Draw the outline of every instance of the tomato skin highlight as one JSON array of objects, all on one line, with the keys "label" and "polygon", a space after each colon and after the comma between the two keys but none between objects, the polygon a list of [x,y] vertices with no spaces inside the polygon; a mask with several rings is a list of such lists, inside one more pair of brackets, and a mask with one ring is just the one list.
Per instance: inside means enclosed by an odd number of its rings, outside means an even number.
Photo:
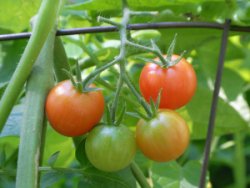
[{"label": "tomato skin highlight", "polygon": [[[158,94],[162,88],[160,105],[159,106],[160,108],[169,109],[177,109],[183,106],[189,102],[195,93],[197,83],[196,76],[195,72],[191,64],[189,64],[183,57],[178,64],[167,68],[163,68],[158,65],[153,63],[149,63],[144,66],[140,75],[139,83],[141,92],[146,101],[149,102],[151,97],[156,102]],[[180,56],[176,55],[172,55],[172,60],[176,59]]]},{"label": "tomato skin highlight", "polygon": [[188,146],[189,142],[189,129],[186,123],[179,114],[171,110],[161,110],[157,115],[157,116],[148,122],[142,119],[138,123],[136,129],[136,139],[137,145],[145,156],[155,161],[161,162],[165,162],[177,159],[181,155],[182,155]]},{"label": "tomato skin highlight", "polygon": [[[84,134],[92,129],[100,120],[104,112],[104,99],[103,95],[101,91],[96,91],[85,93],[81,93],[76,90],[69,79],[61,82],[52,89],[49,93],[47,97],[46,104],[46,114],[49,121],[52,127],[58,132],[63,135],[68,136],[78,136]],[[94,87],[93,85],[90,87]]]},{"label": "tomato skin highlight", "polygon": [[136,150],[136,144],[135,137],[134,133],[124,126],[120,125],[121,126],[97,126],[91,131],[87,137],[85,144],[85,148],[87,156],[89,160],[97,169],[108,172],[114,172],[122,169],[126,167],[130,164],[134,157]]}]

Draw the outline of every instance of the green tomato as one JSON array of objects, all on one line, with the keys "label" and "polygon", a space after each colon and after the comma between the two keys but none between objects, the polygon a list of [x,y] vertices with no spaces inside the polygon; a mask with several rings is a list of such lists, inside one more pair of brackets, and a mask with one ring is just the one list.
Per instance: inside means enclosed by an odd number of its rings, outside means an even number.
[{"label": "green tomato", "polygon": [[136,144],[135,137],[134,133],[124,126],[98,126],[93,129],[89,134],[86,139],[85,148],[87,156],[89,160],[97,169],[108,172],[112,172],[120,170],[124,168],[130,164],[134,157],[136,150]]}]

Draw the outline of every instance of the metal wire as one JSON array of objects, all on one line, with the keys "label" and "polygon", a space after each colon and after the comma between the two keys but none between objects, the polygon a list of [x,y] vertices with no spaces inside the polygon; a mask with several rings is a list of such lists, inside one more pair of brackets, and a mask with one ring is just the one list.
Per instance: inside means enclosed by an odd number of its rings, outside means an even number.
[{"label": "metal wire", "polygon": [[[218,29],[223,30],[224,28],[224,24],[215,23],[211,22],[160,22],[156,23],[150,23],[136,24],[132,24],[128,25],[128,30],[139,30],[154,29],[175,28],[205,28]],[[119,30],[114,26],[98,26],[96,27],[82,28],[66,29],[62,29],[57,31],[56,35],[59,36],[68,35],[83,34],[92,33],[111,32],[115,32]],[[29,38],[31,36],[31,32],[23,32],[25,33],[6,34],[0,35],[0,41],[13,40]],[[250,32],[250,27],[236,26],[231,26],[230,29],[231,31],[242,32]]]},{"label": "metal wire", "polygon": [[225,24],[223,26],[223,31],[219,58],[217,68],[216,78],[215,80],[213,96],[212,102],[210,110],[210,114],[207,134],[205,147],[204,152],[204,156],[201,173],[200,182],[199,188],[205,188],[206,180],[206,175],[208,164],[211,145],[213,134],[214,127],[216,115],[217,106],[219,95],[219,91],[221,83],[222,74],[223,72],[224,60],[226,52],[227,43],[230,26],[230,20],[226,20]]}]

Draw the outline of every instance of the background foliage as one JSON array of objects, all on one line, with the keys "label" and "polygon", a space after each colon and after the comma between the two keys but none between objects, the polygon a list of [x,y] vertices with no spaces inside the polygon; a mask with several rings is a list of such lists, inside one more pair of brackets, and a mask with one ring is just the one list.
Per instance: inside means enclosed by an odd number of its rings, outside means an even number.
[{"label": "background foliage", "polygon": [[[152,181],[155,187],[197,187],[200,165],[210,110],[213,87],[219,53],[222,32],[218,30],[181,28],[183,29],[164,29],[144,31],[131,31],[132,39],[142,44],[148,45],[152,37],[165,53],[175,33],[178,35],[175,52],[180,54],[183,50],[187,50],[186,57],[190,60],[197,73],[198,81],[198,89],[192,101],[185,107],[179,110],[181,114],[187,121],[190,127],[192,140],[188,150],[178,161],[162,164],[153,163],[147,159],[138,151],[136,159],[146,175],[152,173]],[[250,55],[249,51],[250,45],[250,38],[248,33],[242,33],[230,32],[216,121],[215,132],[209,170],[210,174],[210,181],[213,187],[226,188],[239,187],[237,182],[245,180],[236,175],[242,172],[249,181],[249,164],[244,170],[234,164],[241,162],[246,163],[250,156],[249,149],[250,95]],[[223,23],[226,18],[232,19],[232,24],[250,26],[250,2],[238,0],[173,0],[169,1],[161,0],[157,1],[149,0],[128,0],[129,7],[134,10],[154,11],[157,15],[138,15],[131,18],[130,23],[146,23],[171,21],[195,21]],[[44,156],[44,166],[53,166],[63,168],[69,167],[74,168],[79,167],[79,162],[86,165],[83,174],[66,172],[62,170],[45,172],[41,179],[41,187],[98,187],[100,181],[104,187],[136,187],[135,179],[128,168],[116,174],[104,173],[96,170],[88,162],[86,158],[76,161],[75,156],[75,149],[71,139],[57,134],[48,125]],[[95,65],[106,63],[113,59],[118,53],[120,43],[118,33],[100,33],[62,37],[69,61],[72,65],[79,58],[83,72],[83,76],[89,73]],[[99,15],[117,20],[121,18],[121,1],[103,0],[67,0],[59,21],[59,28],[91,27],[106,24],[98,23],[96,19]],[[19,128],[24,107],[22,99],[25,93],[22,93],[6,124],[4,129],[0,136],[0,187],[14,187],[14,174],[18,152]],[[40,5],[40,0],[7,0],[0,2],[0,34],[30,31],[29,21],[36,13]],[[26,40],[0,42],[0,96],[1,96],[17,64],[28,41]],[[137,57],[153,57],[149,54],[146,54],[137,49],[130,49],[128,53],[129,64],[127,68],[134,83],[138,83],[139,74],[144,63]],[[109,87],[104,89],[107,102],[111,99],[115,85],[117,71],[113,70],[102,73],[102,79],[108,81]],[[128,110],[133,111],[138,105],[134,96],[129,94],[128,89],[124,88],[121,94],[128,104]],[[138,120],[127,115],[122,123],[133,128]],[[59,150],[53,163],[47,163],[52,157]],[[100,82],[96,82],[99,87],[103,87]],[[78,149],[76,153],[79,154],[82,150]],[[250,181],[246,182],[250,187]]]}]

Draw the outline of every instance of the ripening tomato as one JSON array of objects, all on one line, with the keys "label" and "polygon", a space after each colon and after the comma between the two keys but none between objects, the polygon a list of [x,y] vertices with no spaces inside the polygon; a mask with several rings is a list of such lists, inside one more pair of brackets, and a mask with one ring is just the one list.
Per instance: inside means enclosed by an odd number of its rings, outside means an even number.
[{"label": "ripening tomato", "polygon": [[108,172],[112,172],[120,170],[126,167],[130,164],[134,157],[136,150],[136,144],[135,137],[134,133],[124,126],[120,125],[121,126],[98,126],[93,129],[88,135],[85,144],[85,149],[87,156],[89,160],[97,169]]},{"label": "ripening tomato", "polygon": [[[155,102],[158,95],[161,89],[162,89],[160,104],[159,108],[177,109],[183,106],[189,102],[194,94],[196,89],[196,75],[192,65],[187,62],[183,57],[176,65],[171,66],[167,68],[163,68],[158,65],[153,63],[149,63],[143,67],[139,80],[140,90],[144,98],[149,102],[151,97]],[[178,55],[173,55],[172,60],[178,59]]]},{"label": "ripening tomato", "polygon": [[[101,91],[96,91],[84,93],[80,93],[75,89],[70,80],[66,80],[61,82],[52,89],[49,93],[47,97],[46,104],[46,111],[47,117],[51,125],[55,130],[63,135],[68,136],[78,136],[83,134],[87,132],[95,126],[100,120],[103,114],[104,110],[104,99],[103,95]],[[90,87],[94,87],[93,85]]]},{"label": "ripening tomato", "polygon": [[172,160],[174,160],[180,156],[184,152],[187,147],[189,143],[189,129],[186,123],[181,116],[177,113],[171,110],[163,110],[159,111],[155,118],[151,119],[150,121],[146,121],[142,119],[138,122],[136,129],[136,139],[137,145],[140,149],[144,155],[153,160],[160,162],[166,162]]}]

